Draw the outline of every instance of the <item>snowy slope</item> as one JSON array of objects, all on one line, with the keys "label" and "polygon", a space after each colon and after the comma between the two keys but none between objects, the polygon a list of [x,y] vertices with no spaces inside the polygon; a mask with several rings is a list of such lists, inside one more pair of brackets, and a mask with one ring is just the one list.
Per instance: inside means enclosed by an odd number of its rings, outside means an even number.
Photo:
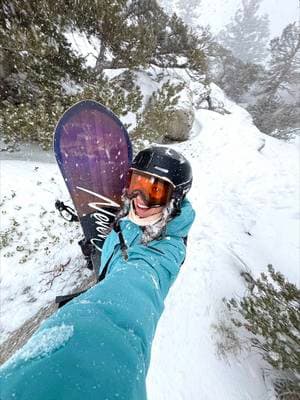
[{"label": "snowy slope", "polygon": [[68,294],[90,275],[89,270],[83,268],[84,264],[77,242],[81,236],[78,225],[71,225],[63,220],[54,206],[56,199],[65,200],[69,199],[63,180],[55,164],[36,162],[6,160],[1,162],[1,201],[0,205],[1,219],[0,253],[1,257],[1,311],[0,342],[6,340],[11,333],[36,314],[39,310],[55,300],[56,295]]},{"label": "snowy slope", "polygon": [[[191,141],[176,147],[192,159],[195,181],[191,196],[197,215],[189,240],[189,250],[187,260],[179,277],[167,298],[165,313],[160,321],[153,349],[152,362],[148,378],[150,399],[257,400],[268,398],[268,391],[262,377],[262,363],[258,356],[247,353],[240,354],[238,358],[230,357],[228,362],[217,359],[215,343],[217,339],[212,328],[216,321],[226,319],[226,313],[222,305],[222,298],[242,294],[245,290],[239,273],[244,270],[250,270],[256,275],[266,269],[267,264],[272,264],[295,283],[300,284],[299,255],[300,234],[299,229],[299,145],[281,142],[260,133],[253,125],[247,112],[223,99],[232,115],[222,115],[204,110],[198,111],[194,128],[195,136]],[[258,150],[265,141],[265,147],[259,152]]]},{"label": "snowy slope", "polygon": [[[262,134],[254,127],[248,113],[227,100],[218,88],[213,87],[213,96],[223,102],[225,107],[231,114],[224,115],[205,110],[197,110],[191,140],[175,147],[184,153],[192,162],[194,173],[194,183],[190,196],[197,214],[189,239],[188,256],[181,273],[171,290],[166,302],[166,309],[160,321],[154,343],[148,382],[149,400],[245,400],[267,400],[268,393],[261,372],[262,363],[259,356],[244,352],[236,358],[232,356],[227,362],[217,357],[215,343],[218,339],[212,326],[226,316],[222,304],[222,297],[229,297],[244,293],[244,286],[239,273],[246,268],[256,274],[264,270],[269,262],[286,274],[290,280],[299,284],[299,144],[282,142]],[[68,197],[58,170],[54,164],[33,163],[21,161],[2,161],[1,183],[4,200],[1,204],[1,229],[2,233],[1,272],[2,340],[55,298],[57,294],[68,293],[90,274],[84,265],[77,242],[81,234],[75,226],[66,225],[53,208],[54,201],[59,198],[65,201]]]}]

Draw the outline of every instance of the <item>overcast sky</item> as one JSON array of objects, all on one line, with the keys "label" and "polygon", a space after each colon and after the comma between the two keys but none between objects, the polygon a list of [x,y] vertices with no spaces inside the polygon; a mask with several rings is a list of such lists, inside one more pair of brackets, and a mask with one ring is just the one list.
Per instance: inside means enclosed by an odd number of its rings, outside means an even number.
[{"label": "overcast sky", "polygon": [[[269,15],[270,25],[271,37],[280,35],[283,29],[287,24],[298,20],[299,10],[299,0],[263,0],[260,9],[262,13],[266,13]],[[205,21],[202,25],[210,24],[214,33],[218,32],[221,28],[224,25],[230,21],[230,17],[233,16],[241,1],[242,0],[202,0],[202,11]]]}]

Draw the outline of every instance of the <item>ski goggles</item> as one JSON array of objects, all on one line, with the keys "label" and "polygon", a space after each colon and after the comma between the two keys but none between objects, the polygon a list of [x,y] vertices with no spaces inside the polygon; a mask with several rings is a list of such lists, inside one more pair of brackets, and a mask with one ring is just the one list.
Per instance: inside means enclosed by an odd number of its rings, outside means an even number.
[{"label": "ski goggles", "polygon": [[154,207],[165,206],[170,201],[174,188],[172,183],[154,175],[148,174],[137,170],[131,169],[130,171],[128,188],[127,191],[129,197],[134,197],[139,194],[141,195],[143,199],[146,203],[148,207]]}]

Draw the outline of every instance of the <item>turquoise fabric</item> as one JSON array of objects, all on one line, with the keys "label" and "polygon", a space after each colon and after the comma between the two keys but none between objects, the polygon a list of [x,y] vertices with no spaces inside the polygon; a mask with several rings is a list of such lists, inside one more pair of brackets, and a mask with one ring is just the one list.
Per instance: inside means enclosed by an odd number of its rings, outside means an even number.
[{"label": "turquoise fabric", "polygon": [[127,220],[121,221],[121,227],[128,249],[128,262],[124,261],[121,254],[118,236],[112,231],[104,243],[100,272],[110,258],[108,273],[104,280],[57,311],[52,317],[45,321],[25,346],[1,367],[0,399],[13,400],[141,400],[147,399],[145,382],[150,360],[151,346],[157,324],[164,307],[164,300],[179,271],[185,256],[185,246],[183,240],[187,235],[194,218],[194,212],[189,202],[185,199],[181,214],[168,223],[165,239],[150,242],[147,246],[140,244],[141,228]]}]

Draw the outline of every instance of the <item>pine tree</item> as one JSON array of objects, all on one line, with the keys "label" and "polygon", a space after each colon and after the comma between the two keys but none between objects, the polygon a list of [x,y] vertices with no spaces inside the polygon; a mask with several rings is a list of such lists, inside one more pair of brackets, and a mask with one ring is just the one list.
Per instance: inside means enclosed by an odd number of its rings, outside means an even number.
[{"label": "pine tree", "polygon": [[[118,81],[105,79],[103,68],[125,68],[131,70],[137,67],[146,67],[150,66],[188,68],[202,76],[206,71],[205,37],[199,37],[192,33],[185,23],[175,15],[171,17],[165,13],[155,0],[78,0],[74,2],[67,0],[30,0],[2,0],[0,11],[0,128],[6,141],[17,143],[23,141],[32,141],[40,143],[46,148],[51,144],[53,127],[61,113],[72,103],[84,97],[90,97],[107,104],[120,115],[129,110],[135,113],[141,104],[141,94],[136,87],[128,91]],[[78,31],[89,37],[97,37],[99,41],[99,54],[95,71],[86,67],[83,58],[75,54],[65,34],[73,30]],[[73,96],[66,94],[64,82],[80,84],[76,87],[77,94]]]},{"label": "pine tree", "polygon": [[43,91],[48,88],[50,97],[52,92],[61,87],[61,80],[67,77],[79,82],[83,74],[83,59],[75,55],[63,33],[63,23],[64,17],[59,15],[56,0],[50,2],[33,0],[29,2],[18,0],[3,0],[0,18],[0,89],[0,100],[7,100],[14,103],[25,101],[35,102]]},{"label": "pine tree", "polygon": [[243,62],[234,56],[230,50],[226,49],[218,43],[213,43],[212,50],[210,53],[209,62],[209,67],[210,79],[222,88],[229,97],[235,101],[240,102],[245,102],[244,98],[249,97],[256,83],[264,74],[264,69],[261,65]]},{"label": "pine tree", "polygon": [[280,139],[290,140],[293,136],[293,128],[299,127],[300,121],[300,114],[299,105],[295,104],[287,104],[283,99],[276,95],[271,96],[259,96],[254,104],[248,106],[247,109],[250,113],[256,126],[263,132]]},{"label": "pine tree", "polygon": [[267,78],[262,82],[263,90],[262,90],[264,94],[273,95],[277,94],[279,90],[286,90],[291,92],[294,86],[296,91],[296,85],[299,85],[300,77],[300,29],[294,23],[288,25],[283,31],[281,37],[274,38],[270,43],[270,48],[271,58],[268,67],[268,71]]},{"label": "pine tree", "polygon": [[[79,1],[74,3],[63,0],[44,1],[32,0],[28,2],[24,0],[3,0],[0,17],[0,129],[4,140],[13,146],[21,142],[36,142],[47,148],[51,147],[54,126],[64,110],[73,103],[83,98],[93,98],[107,104],[120,115],[127,111],[137,111],[141,104],[141,97],[139,91],[134,87],[129,93],[117,82],[110,82],[101,75],[97,75],[85,67],[83,58],[75,54],[65,36],[65,32],[72,27],[80,26],[79,21],[81,16],[76,15],[79,6],[84,4]],[[80,89],[74,97],[66,93],[64,82],[80,84]]]},{"label": "pine tree", "polygon": [[252,115],[255,123],[258,128],[264,132],[281,139],[288,139],[293,137],[293,128],[299,127],[300,121],[300,101],[298,88],[300,80],[300,32],[295,23],[287,26],[283,31],[281,37],[274,38],[270,43],[270,51],[271,57],[268,65],[268,69],[259,83],[257,91],[255,104],[249,105],[247,109]]},{"label": "pine tree", "polygon": [[177,14],[184,22],[186,24],[190,26],[196,30],[200,25],[201,15],[201,0],[188,0],[190,1],[182,0],[177,0],[176,2]]},{"label": "pine tree", "polygon": [[219,41],[227,48],[231,50],[234,56],[246,63],[259,63],[263,62],[266,56],[266,46],[269,35],[269,22],[267,14],[262,16],[258,15],[259,7],[262,0],[242,0],[241,7],[238,9],[230,23],[226,25],[226,29],[221,31],[218,36]]},{"label": "pine tree", "polygon": [[100,45],[97,63],[97,68],[100,72],[105,68],[131,68],[153,64],[163,67],[181,67],[177,57],[186,57],[185,67],[189,67],[203,73],[205,72],[205,55],[201,47],[201,40],[190,32],[188,28],[181,19],[175,16],[168,16],[155,0],[117,0],[113,2],[106,0],[86,0],[86,2],[75,2],[73,9],[74,14],[73,21],[74,27],[90,36],[96,36],[99,40]]}]

